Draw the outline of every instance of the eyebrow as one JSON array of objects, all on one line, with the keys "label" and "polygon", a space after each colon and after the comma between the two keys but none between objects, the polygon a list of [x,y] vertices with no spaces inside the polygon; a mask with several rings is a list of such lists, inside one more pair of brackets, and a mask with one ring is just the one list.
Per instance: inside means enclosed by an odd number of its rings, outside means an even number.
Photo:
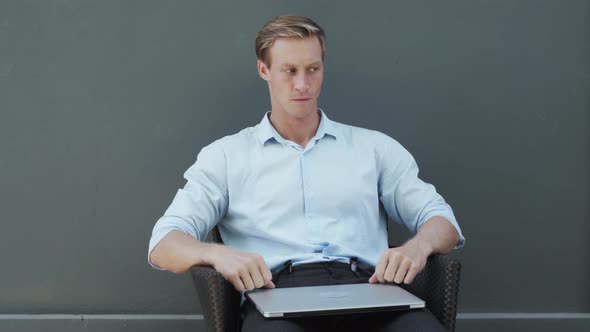
[{"label": "eyebrow", "polygon": [[[288,63],[287,63],[280,65],[280,68],[284,68],[297,67],[296,65]],[[322,64],[320,63],[322,62],[319,61],[306,65],[307,67],[314,66],[318,66]]]}]

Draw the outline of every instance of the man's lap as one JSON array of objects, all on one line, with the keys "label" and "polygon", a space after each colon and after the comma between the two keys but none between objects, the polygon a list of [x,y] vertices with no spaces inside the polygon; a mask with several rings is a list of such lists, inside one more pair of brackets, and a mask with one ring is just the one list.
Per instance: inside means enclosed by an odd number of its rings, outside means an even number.
[{"label": "man's lap", "polygon": [[347,331],[422,331],[426,332],[437,331],[445,331],[445,329],[427,309],[384,313],[375,313],[351,315],[341,315],[310,317],[301,318],[269,319],[262,316],[255,306],[248,302],[245,306],[244,310],[245,318],[243,322],[242,331],[247,332],[254,331],[258,332],[269,331],[291,332],[306,331],[330,331],[334,330]]},{"label": "man's lap", "polygon": [[[343,330],[374,331],[445,331],[444,327],[434,316],[431,312],[426,309],[405,311],[399,311],[372,313],[322,316],[314,317],[268,319],[263,317],[251,302],[247,300],[242,309],[242,331],[246,332],[255,331],[278,331],[282,332],[299,331],[323,331],[339,329]],[[284,272],[279,274],[274,281],[277,287],[292,287],[335,284],[346,284],[368,282],[369,276],[358,273],[354,273],[348,269],[346,265],[334,265],[324,267],[316,265],[308,267],[294,269],[293,273]]]}]

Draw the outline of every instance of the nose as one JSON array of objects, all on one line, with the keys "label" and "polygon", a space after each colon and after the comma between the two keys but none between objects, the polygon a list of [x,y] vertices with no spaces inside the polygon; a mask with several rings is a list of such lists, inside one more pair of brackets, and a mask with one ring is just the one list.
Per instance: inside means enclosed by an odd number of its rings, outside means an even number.
[{"label": "nose", "polygon": [[305,92],[308,90],[309,86],[309,77],[305,72],[301,72],[297,74],[295,78],[295,89],[301,92]]}]

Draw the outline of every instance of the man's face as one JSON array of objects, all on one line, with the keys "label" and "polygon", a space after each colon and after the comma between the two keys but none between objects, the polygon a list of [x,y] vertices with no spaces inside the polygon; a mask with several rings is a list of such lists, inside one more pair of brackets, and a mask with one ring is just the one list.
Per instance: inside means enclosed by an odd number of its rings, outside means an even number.
[{"label": "man's face", "polygon": [[317,111],[317,101],[320,94],[323,78],[323,66],[321,45],[316,35],[305,38],[278,38],[269,50],[269,67],[259,60],[258,67],[260,76],[268,82],[272,108],[272,112],[280,112],[284,116],[292,117],[298,119],[303,119]]}]

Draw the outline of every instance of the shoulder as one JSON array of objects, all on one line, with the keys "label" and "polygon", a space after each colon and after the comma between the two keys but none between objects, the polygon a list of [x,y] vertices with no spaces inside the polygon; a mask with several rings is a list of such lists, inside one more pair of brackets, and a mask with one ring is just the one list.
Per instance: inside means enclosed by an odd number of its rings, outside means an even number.
[{"label": "shoulder", "polygon": [[332,121],[332,124],[338,133],[340,133],[344,140],[353,144],[361,144],[365,146],[372,146],[377,151],[405,150],[405,149],[397,140],[386,134],[376,130],[364,128]]},{"label": "shoulder", "polygon": [[[251,147],[256,141],[256,137],[254,127],[248,127],[235,134],[225,136],[220,138],[201,148],[192,167],[187,170],[185,177],[189,176],[193,169],[207,169],[210,173],[222,174],[216,172],[227,169],[228,165],[232,160],[239,159],[249,154]],[[249,146],[250,148],[245,148]]]},{"label": "shoulder", "polygon": [[221,153],[225,154],[230,153],[237,151],[244,151],[245,148],[251,147],[258,142],[257,134],[257,125],[252,127],[248,127],[236,133],[222,137],[203,147],[202,151],[208,151],[216,153]]}]

